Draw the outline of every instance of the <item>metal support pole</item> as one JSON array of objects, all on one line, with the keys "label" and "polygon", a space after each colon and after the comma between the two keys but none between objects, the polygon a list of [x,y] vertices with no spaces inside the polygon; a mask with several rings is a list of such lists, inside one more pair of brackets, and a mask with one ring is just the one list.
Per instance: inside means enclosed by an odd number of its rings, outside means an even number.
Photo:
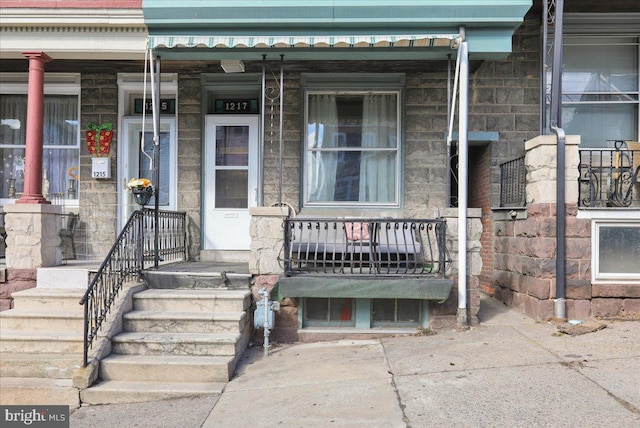
[{"label": "metal support pole", "polygon": [[161,66],[161,58],[158,56],[155,63],[156,69],[156,89],[154,102],[156,106],[154,110],[155,114],[154,120],[156,124],[156,135],[154,135],[154,171],[155,193],[154,220],[154,268],[157,269],[159,265],[159,208],[160,186],[160,144],[159,140],[160,120],[160,114],[159,110],[160,104],[161,76],[160,78]]},{"label": "metal support pole", "polygon": [[279,173],[279,183],[278,204],[282,206],[283,180],[283,69],[284,55],[281,55],[280,68],[280,89],[279,100],[280,104],[279,109]]},{"label": "metal support pole", "polygon": [[257,206],[264,206],[264,162],[265,150],[264,152],[265,144],[265,119],[266,97],[266,55],[262,54],[261,95],[260,116],[259,155],[259,166],[258,190]]},{"label": "metal support pole", "polygon": [[458,142],[459,163],[458,172],[458,290],[458,304],[457,319],[458,325],[464,326],[468,326],[467,305],[467,242],[466,238],[467,234],[468,176],[468,83],[469,75],[468,52],[468,45],[466,41],[463,41],[460,46],[460,72],[459,117]]},{"label": "metal support pole", "polygon": [[[446,207],[452,207],[451,200],[451,140],[450,135],[448,135],[446,147],[447,153],[446,152],[447,162],[447,170],[445,175],[446,195]],[[451,110],[452,97],[451,90],[451,65],[452,63],[451,54],[448,54],[447,71],[447,123],[450,123],[452,113]]]}]

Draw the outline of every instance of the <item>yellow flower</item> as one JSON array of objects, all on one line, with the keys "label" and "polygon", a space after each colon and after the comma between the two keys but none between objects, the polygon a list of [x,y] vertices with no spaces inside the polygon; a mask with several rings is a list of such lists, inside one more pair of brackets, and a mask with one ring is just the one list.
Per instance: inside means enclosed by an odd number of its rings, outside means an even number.
[{"label": "yellow flower", "polygon": [[152,183],[149,179],[143,178],[132,178],[128,183],[128,185],[127,185],[129,189],[133,189],[135,188],[140,189],[150,187]]}]

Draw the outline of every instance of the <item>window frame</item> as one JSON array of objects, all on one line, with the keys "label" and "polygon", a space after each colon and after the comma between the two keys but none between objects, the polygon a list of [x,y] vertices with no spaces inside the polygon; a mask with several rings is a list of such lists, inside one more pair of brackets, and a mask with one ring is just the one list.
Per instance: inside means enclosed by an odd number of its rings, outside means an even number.
[{"label": "window frame", "polygon": [[609,283],[640,283],[640,273],[636,274],[630,273],[600,273],[599,249],[600,237],[600,229],[604,227],[635,227],[640,228],[640,222],[636,221],[620,219],[621,220],[607,219],[593,219],[591,223],[591,275],[592,283],[598,284]]},{"label": "window frame", "polygon": [[[404,111],[405,73],[302,73],[301,80],[303,103],[301,138],[302,149],[300,163],[302,191],[300,195],[302,208],[375,208],[392,209],[401,208],[403,201],[403,165],[405,116]],[[308,134],[307,129],[309,110],[309,96],[318,94],[325,95],[356,95],[379,94],[395,94],[397,106],[397,140],[395,166],[395,198],[393,202],[323,201],[319,202],[309,201],[307,167],[307,161],[312,152],[321,152],[322,150],[310,148],[307,141]],[[349,151],[362,151],[362,148],[354,148]],[[380,149],[369,149],[375,151],[380,151]]]},{"label": "window frame", "polygon": [[[44,96],[50,95],[77,96],[77,115],[78,123],[76,139],[76,145],[43,145],[43,152],[51,149],[70,150],[74,149],[78,150],[78,168],[80,165],[80,159],[82,151],[81,128],[81,109],[82,107],[80,74],[74,73],[45,73],[43,92]],[[28,95],[28,73],[0,73],[0,95],[4,94],[9,95]],[[64,192],[64,197],[61,202],[65,208],[79,208],[80,194],[78,191],[80,184],[80,174],[78,173],[78,178],[76,184],[77,199],[68,199],[67,192]],[[12,145],[0,144],[0,148],[24,148],[26,151],[26,140],[24,145]],[[16,199],[0,198],[0,205],[10,204],[15,203]]]}]

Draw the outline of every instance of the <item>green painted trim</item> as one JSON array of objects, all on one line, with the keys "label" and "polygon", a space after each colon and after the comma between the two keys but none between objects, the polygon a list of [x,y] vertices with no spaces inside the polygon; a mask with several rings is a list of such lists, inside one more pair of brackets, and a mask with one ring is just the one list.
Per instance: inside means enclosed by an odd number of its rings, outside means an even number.
[{"label": "green painted trim", "polygon": [[501,25],[514,27],[522,21],[525,14],[532,7],[532,0],[397,0],[393,2],[378,0],[310,0],[304,3],[281,0],[237,0],[231,3],[227,0],[182,0],[178,8],[173,0],[144,0],[142,6],[145,22],[150,28],[160,26],[165,28],[182,25],[219,28],[223,27],[237,29],[262,27],[267,28],[306,28],[310,25],[334,28],[340,26],[351,29],[355,27],[372,28],[414,27],[423,28],[431,26],[462,25],[472,26]]},{"label": "green painted trim", "polygon": [[453,280],[449,279],[427,278],[363,278],[328,276],[323,277],[304,275],[294,277],[281,277],[278,282],[278,296],[287,297],[317,297],[326,298],[330,297],[369,298],[399,298],[443,301],[448,298],[453,286]]},{"label": "green painted trim", "polygon": [[356,316],[355,321],[355,328],[371,329],[371,299],[363,298],[355,300],[356,304],[355,313]]},{"label": "green painted trim", "polygon": [[422,327],[426,329],[430,327],[429,322],[430,315],[429,312],[429,301],[425,299],[422,303]]}]

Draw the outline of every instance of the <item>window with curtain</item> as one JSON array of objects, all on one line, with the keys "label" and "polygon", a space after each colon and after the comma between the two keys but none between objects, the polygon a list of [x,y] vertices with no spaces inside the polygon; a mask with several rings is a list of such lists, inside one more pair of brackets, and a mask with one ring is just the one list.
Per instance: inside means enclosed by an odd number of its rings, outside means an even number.
[{"label": "window with curtain", "polygon": [[[568,135],[581,135],[581,147],[605,148],[610,146],[607,140],[638,140],[639,92],[639,62],[638,58],[639,46],[638,37],[618,36],[564,36],[563,47],[563,92],[562,125]],[[548,78],[549,83],[551,78],[549,73]]]},{"label": "window with curtain", "polygon": [[398,205],[399,166],[399,135],[400,129],[398,92],[323,92],[308,92],[306,106],[305,169],[305,205]]},{"label": "window with curtain", "polygon": [[[77,199],[79,156],[80,152],[79,139],[79,112],[77,95],[44,95],[43,145],[43,194],[54,203]],[[2,168],[0,168],[0,198],[18,198],[24,189],[26,134],[27,94],[3,94],[0,98],[0,155],[2,159]]]}]

